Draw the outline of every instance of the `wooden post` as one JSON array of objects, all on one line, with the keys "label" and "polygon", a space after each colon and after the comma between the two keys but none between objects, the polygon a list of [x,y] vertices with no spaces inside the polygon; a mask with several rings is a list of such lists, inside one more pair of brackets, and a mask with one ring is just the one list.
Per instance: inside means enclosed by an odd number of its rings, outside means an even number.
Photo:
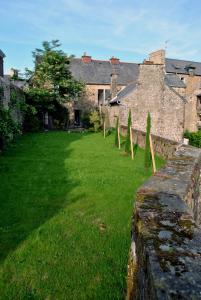
[{"label": "wooden post", "polygon": [[131,151],[131,155],[132,159],[134,159],[133,146],[132,132],[132,129],[130,125],[130,143]]},{"label": "wooden post", "polygon": [[149,135],[150,147],[152,159],[153,171],[154,174],[156,172],[156,168],[155,159],[153,147],[152,141],[151,134]]},{"label": "wooden post", "polygon": [[120,136],[120,132],[119,123],[118,125],[118,143],[119,149],[121,149],[121,145]]}]

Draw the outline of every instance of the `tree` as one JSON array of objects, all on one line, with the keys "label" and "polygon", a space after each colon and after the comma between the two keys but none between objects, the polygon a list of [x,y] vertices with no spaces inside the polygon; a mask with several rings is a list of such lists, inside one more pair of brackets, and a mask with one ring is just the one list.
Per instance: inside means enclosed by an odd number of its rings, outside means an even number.
[{"label": "tree", "polygon": [[29,86],[27,90],[27,95],[28,103],[36,108],[38,114],[43,114],[49,112],[55,111],[56,107],[60,104],[70,101],[75,98],[79,98],[84,89],[84,84],[74,79],[69,69],[70,60],[71,60],[73,56],[67,56],[62,50],[58,49],[61,45],[58,40],[54,40],[50,42],[45,41],[42,43],[43,49],[36,49],[33,53],[35,68],[33,72],[27,69],[26,72],[27,76],[29,76]]},{"label": "tree", "polygon": [[118,148],[119,144],[119,138],[118,133],[119,121],[119,117],[117,117],[116,120],[115,135],[115,146],[117,146]]},{"label": "tree", "polygon": [[147,117],[146,133],[146,137],[145,154],[145,168],[149,168],[151,163],[151,157],[150,144],[150,140],[149,136],[150,138],[151,124],[151,117],[149,111]]},{"label": "tree", "polygon": [[131,110],[129,110],[128,120],[127,125],[127,133],[125,145],[125,152],[129,154],[131,152],[131,148],[130,133],[130,128],[132,125],[131,114]]}]

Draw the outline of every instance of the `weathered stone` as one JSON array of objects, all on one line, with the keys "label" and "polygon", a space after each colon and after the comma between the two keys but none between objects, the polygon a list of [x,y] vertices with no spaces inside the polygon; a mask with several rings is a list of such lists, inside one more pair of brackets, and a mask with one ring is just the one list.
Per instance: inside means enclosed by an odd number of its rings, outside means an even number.
[{"label": "weathered stone", "polygon": [[161,231],[160,231],[158,235],[159,239],[164,240],[170,239],[172,235],[172,232],[171,231],[163,230]]},{"label": "weathered stone", "polygon": [[164,299],[201,299],[201,246],[200,205],[200,181],[201,159],[201,150],[188,146],[182,146],[177,151],[172,159],[167,162],[166,166],[153,176],[139,189],[136,197],[135,212],[133,217],[132,236],[132,244],[135,244],[133,258],[137,263],[133,272],[133,290],[128,291],[128,295],[133,295],[129,299],[159,300]]}]

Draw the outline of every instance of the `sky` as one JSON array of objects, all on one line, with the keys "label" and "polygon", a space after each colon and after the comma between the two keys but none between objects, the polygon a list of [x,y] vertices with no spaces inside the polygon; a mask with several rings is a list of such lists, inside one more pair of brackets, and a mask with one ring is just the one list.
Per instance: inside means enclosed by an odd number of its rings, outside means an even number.
[{"label": "sky", "polygon": [[79,58],[85,52],[93,58],[107,60],[112,56],[118,57],[121,61],[136,62],[142,62],[148,55],[152,51],[166,47],[166,56],[170,58],[176,58],[197,61],[201,61],[201,20],[200,16],[201,8],[201,0],[195,0],[78,0],[0,0],[0,49],[6,54],[5,63],[5,68],[6,74],[11,67],[22,70],[26,67],[31,68],[33,67],[32,51],[36,48],[40,48],[43,40],[50,41],[53,39],[59,39],[62,44],[62,50],[68,54],[73,54]]}]

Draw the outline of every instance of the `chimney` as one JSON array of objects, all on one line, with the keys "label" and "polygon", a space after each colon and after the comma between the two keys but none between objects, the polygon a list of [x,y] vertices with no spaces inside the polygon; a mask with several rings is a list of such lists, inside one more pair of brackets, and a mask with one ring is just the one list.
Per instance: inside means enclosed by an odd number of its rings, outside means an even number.
[{"label": "chimney", "polygon": [[158,50],[149,54],[149,60],[153,62],[153,64],[160,64],[165,65],[165,50],[163,49],[159,49],[161,50]]},{"label": "chimney", "polygon": [[5,55],[0,49],[0,77],[3,77],[4,75],[4,59]]},{"label": "chimney", "polygon": [[148,60],[144,60],[143,63],[144,64],[149,65],[153,65],[154,64],[153,61]]},{"label": "chimney", "polygon": [[82,62],[85,63],[90,63],[92,61],[91,56],[89,56],[85,53],[87,52],[85,52],[82,57]]},{"label": "chimney", "polygon": [[110,58],[110,63],[113,64],[119,64],[120,62],[121,61],[117,58],[113,57]]},{"label": "chimney", "polygon": [[18,70],[13,68],[11,68],[9,72],[9,74],[12,80],[13,79],[17,79],[19,74],[18,75]]},{"label": "chimney", "polygon": [[111,93],[111,99],[112,99],[117,95],[118,91],[118,73],[117,75],[114,71],[111,75],[111,87],[110,85]]}]

